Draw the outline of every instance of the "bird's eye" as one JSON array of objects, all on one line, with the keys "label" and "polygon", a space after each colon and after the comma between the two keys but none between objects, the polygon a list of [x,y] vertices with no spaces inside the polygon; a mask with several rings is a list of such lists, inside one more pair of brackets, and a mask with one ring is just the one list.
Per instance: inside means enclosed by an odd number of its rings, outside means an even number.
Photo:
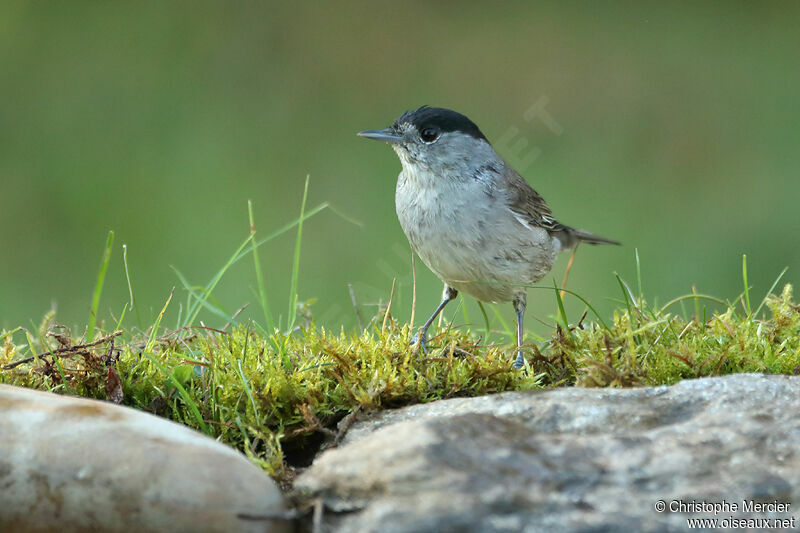
[{"label": "bird's eye", "polygon": [[439,134],[435,128],[425,128],[420,132],[420,137],[425,143],[430,143],[436,140]]}]

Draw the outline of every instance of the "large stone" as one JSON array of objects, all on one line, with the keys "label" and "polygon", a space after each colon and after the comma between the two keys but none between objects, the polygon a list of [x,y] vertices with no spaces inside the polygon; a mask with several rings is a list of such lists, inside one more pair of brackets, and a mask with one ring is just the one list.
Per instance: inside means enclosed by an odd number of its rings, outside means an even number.
[{"label": "large stone", "polygon": [[[529,393],[507,393],[471,399],[452,399],[381,413],[355,425],[339,448],[328,450],[297,480],[296,489],[307,496],[321,498],[325,505],[324,521],[330,530],[347,532],[540,531],[687,531],[689,518],[717,518],[720,530],[734,525],[729,517],[794,520],[800,506],[800,378],[781,376],[737,375],[685,381],[674,386],[620,390],[568,388]],[[773,510],[753,510],[743,506],[771,501]],[[751,529],[777,524],[750,522]],[[718,503],[717,512],[699,506]],[[783,512],[776,504],[790,504]],[[663,501],[667,511],[656,511]]]},{"label": "large stone", "polygon": [[275,483],[237,451],[185,427],[139,411],[103,402],[69,397],[0,385],[0,531],[5,532],[257,532],[286,530],[287,522],[271,518],[285,511],[284,501]]}]

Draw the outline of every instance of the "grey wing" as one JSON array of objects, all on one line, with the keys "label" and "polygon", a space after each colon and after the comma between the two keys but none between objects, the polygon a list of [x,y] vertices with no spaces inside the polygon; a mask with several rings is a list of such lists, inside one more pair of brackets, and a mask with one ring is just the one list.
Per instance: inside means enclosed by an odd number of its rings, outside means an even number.
[{"label": "grey wing", "polygon": [[509,192],[509,208],[517,215],[530,225],[546,229],[550,235],[556,238],[560,241],[562,249],[571,249],[579,242],[586,242],[590,244],[620,244],[619,242],[601,237],[584,230],[574,228],[560,223],[553,217],[552,212],[543,197],[536,192],[514,169],[506,165],[503,175]]}]

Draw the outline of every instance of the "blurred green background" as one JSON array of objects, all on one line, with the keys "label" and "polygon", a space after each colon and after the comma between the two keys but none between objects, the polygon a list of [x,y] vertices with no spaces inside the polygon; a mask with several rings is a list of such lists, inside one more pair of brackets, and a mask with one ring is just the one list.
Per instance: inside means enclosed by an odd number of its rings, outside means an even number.
[{"label": "blurred green background", "polygon": [[[297,216],[306,175],[310,175],[309,207],[327,200],[359,226],[327,210],[306,222],[299,285],[299,299],[319,298],[311,310],[326,328],[356,325],[347,284],[364,305],[388,299],[393,277],[398,277],[394,312],[407,321],[411,305],[410,250],[394,214],[394,186],[400,163],[388,146],[355,137],[359,130],[385,127],[404,110],[424,104],[454,108],[468,115],[549,202],[559,221],[623,241],[625,247],[582,247],[568,285],[609,314],[620,294],[613,271],[635,284],[634,249],[640,250],[645,296],[663,303],[692,289],[732,299],[741,291],[741,255],[746,253],[755,297],[760,298],[784,266],[791,267],[785,279],[797,282],[800,116],[800,5],[796,2],[517,2],[492,8],[484,2],[350,2],[344,3],[238,2],[5,2],[0,11],[0,327],[31,326],[55,303],[61,323],[83,326],[88,318],[91,295],[107,231],[116,231],[115,249],[101,305],[101,317],[118,316],[128,297],[120,245],[125,244],[139,319],[145,327],[177,285],[172,314],[186,297],[169,265],[179,268],[193,283],[206,283],[248,233],[247,200],[254,200],[257,227],[263,235]],[[295,234],[290,232],[260,249],[274,314],[286,314]],[[249,259],[237,265],[219,287],[217,299],[229,312],[255,299],[253,265]],[[441,284],[418,260],[418,323],[439,301]],[[530,291],[529,309],[544,320],[556,310],[550,291]],[[524,114],[541,101],[558,128]],[[529,320],[530,330],[547,332],[547,326]],[[566,257],[553,270],[560,282]],[[583,307],[567,299],[573,315]],[[454,305],[448,316],[464,321]]]}]

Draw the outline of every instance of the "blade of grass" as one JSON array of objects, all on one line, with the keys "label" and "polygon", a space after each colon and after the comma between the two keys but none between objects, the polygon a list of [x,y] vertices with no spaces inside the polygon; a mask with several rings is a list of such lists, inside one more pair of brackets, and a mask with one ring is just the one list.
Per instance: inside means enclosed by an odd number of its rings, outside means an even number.
[{"label": "blade of grass", "polygon": [[765,295],[757,309],[756,308],[755,315],[757,316],[762,308],[765,304],[769,296],[774,290],[777,285],[788,269],[786,266],[781,272]]},{"label": "blade of grass", "polygon": [[494,304],[491,308],[496,319],[498,319],[503,329],[506,336],[513,338],[515,334],[511,329],[506,320],[502,316],[502,315]]},{"label": "blade of grass", "polygon": [[630,299],[628,294],[618,274],[615,273],[616,278],[620,286],[623,296],[625,305],[629,316],[632,318],[633,316]]},{"label": "blade of grass", "polygon": [[250,333],[248,330],[245,340],[242,358],[237,360],[239,375],[242,381],[245,392],[249,399],[255,416],[255,420],[260,424],[260,417],[259,410],[250,389],[248,380],[245,376],[242,366],[242,359],[247,358],[247,350],[250,337]]},{"label": "blade of grass", "polygon": [[127,308],[128,308],[128,303],[126,302],[123,307],[123,309],[119,319],[114,329],[117,330],[121,329],[121,324],[125,316]]},{"label": "blade of grass", "polygon": [[[615,276],[619,284],[624,297],[626,306],[630,320],[628,324],[628,331],[633,343],[638,344],[642,341],[637,335],[632,332],[633,328],[634,316],[638,317],[637,323],[641,324],[642,318],[634,296],[629,286],[624,281],[619,274],[615,272]],[[633,310],[634,309],[638,312],[634,315]],[[631,306],[633,303],[633,308]]]},{"label": "blade of grass", "polygon": [[484,342],[488,344],[491,331],[490,321],[484,306],[481,301],[477,301],[478,305],[483,317],[485,326],[485,333]]},{"label": "blade of grass", "polygon": [[0,334],[0,341],[4,341],[6,337],[10,336],[19,331],[23,329],[20,325],[20,327],[16,327],[15,329],[8,331],[2,334]]},{"label": "blade of grass", "polygon": [[252,252],[254,263],[254,267],[258,288],[258,296],[260,305],[261,305],[265,320],[265,329],[273,332],[274,326],[273,318],[270,311],[268,303],[264,280],[258,255],[257,248],[255,245],[255,237],[256,233],[254,221],[253,204],[251,200],[248,200],[248,212],[249,216],[251,240],[253,243]]},{"label": "blade of grass", "polygon": [[[696,285],[692,284],[692,293],[694,296],[694,298],[695,316],[697,320],[700,320],[700,305],[699,300],[697,297],[697,292]],[[684,318],[686,321],[685,311],[684,313]],[[683,306],[683,304],[681,301],[681,305]]]},{"label": "blade of grass", "polygon": [[625,297],[626,305],[628,308],[629,313],[633,316],[631,306],[632,305],[637,312],[641,312],[640,307],[632,291],[628,285],[621,277],[616,271],[614,274]]},{"label": "blade of grass", "polygon": [[[241,246],[238,252],[232,259],[218,274],[220,279],[224,274],[225,270],[243,258],[253,250],[274,239],[310,218],[325,209],[330,207],[327,202],[323,202],[311,210],[305,213],[305,215],[285,225],[271,233],[266,237],[256,242],[253,246],[254,247],[241,252]],[[206,292],[210,293],[209,289],[213,290],[217,282],[213,284],[210,282],[206,288]]]},{"label": "blade of grass", "polygon": [[[269,234],[262,239],[256,242],[254,246],[257,248],[283,234],[290,230],[303,221],[308,219],[326,209],[330,208],[329,202],[323,202],[307,212],[302,218],[295,219]],[[236,263],[252,251],[249,249],[235,257],[232,263]]]},{"label": "blade of grass", "polygon": [[[206,293],[204,288],[200,287],[193,287],[188,281],[182,273],[173,266],[170,266],[183,286],[187,291],[196,301],[200,302],[201,306],[216,315],[235,325],[239,325],[235,318],[231,316],[214,304],[208,301],[213,297],[210,293]],[[191,323],[181,326],[191,325]]]},{"label": "blade of grass", "polygon": [[[461,297],[460,302],[461,306],[459,306],[462,312],[464,319],[464,324],[467,325],[471,325],[471,321],[470,321],[466,307],[466,299]],[[441,317],[444,313],[441,313],[440,316]],[[454,315],[452,319],[455,319]],[[441,320],[440,323],[441,325]]]},{"label": "blade of grass", "polygon": [[70,385],[65,374],[62,363],[59,357],[54,357],[54,363],[57,369],[62,380],[62,382],[67,391],[68,395],[77,395]]},{"label": "blade of grass", "polygon": [[[181,320],[183,313],[183,304],[179,303],[178,306],[178,312],[176,324],[175,329],[178,330],[181,328]],[[191,298],[191,294],[187,297]],[[187,309],[188,307],[188,302],[187,304]]]},{"label": "blade of grass", "polygon": [[644,300],[641,273],[639,251],[638,253],[638,248],[635,248],[635,255],[636,267],[637,281],[639,297],[640,302]]},{"label": "blade of grass", "polygon": [[142,323],[138,307],[135,307],[134,294],[133,294],[131,278],[129,273],[129,269],[127,259],[127,244],[123,244],[123,262],[129,294],[130,300],[130,304],[129,309],[133,309],[136,315],[137,325],[140,329],[142,327]]},{"label": "blade of grass", "polygon": [[251,406],[254,412],[255,420],[260,422],[260,416],[258,408],[253,395],[250,389],[248,380],[245,375],[242,366],[240,359],[238,362],[238,372],[244,388],[246,394],[251,404]]},{"label": "blade of grass", "polygon": [[553,287],[555,291],[558,309],[559,313],[559,317],[561,320],[566,334],[574,344],[575,343],[575,339],[569,326],[569,325],[565,309],[561,295],[561,292],[554,278],[553,281]]},{"label": "blade of grass", "polygon": [[747,267],[746,254],[744,254],[742,260],[742,272],[744,288],[745,305],[745,309],[747,312],[748,317],[752,315],[752,311],[750,302],[749,289],[747,275]]},{"label": "blade of grass", "polygon": [[123,254],[123,262],[129,293],[130,303],[130,307],[133,308],[134,306],[134,298],[133,294],[131,281],[129,273],[127,258],[127,244],[122,244]]},{"label": "blade of grass", "polygon": [[[257,242],[251,247],[247,249],[247,244],[252,241],[252,235],[247,237],[226,263],[207,284],[204,291],[205,298],[211,295],[216,286],[229,268],[257,248],[283,234],[302,222],[329,207],[329,203],[325,202],[317,206],[313,209],[309,211],[302,217],[286,224]],[[202,301],[196,301],[192,302],[192,296],[189,294],[186,317],[183,322],[179,324],[179,329],[193,323],[196,319],[202,305]]]},{"label": "blade of grass", "polygon": [[111,257],[114,235],[114,231],[109,231],[96,282],[91,304],[90,320],[89,321],[86,337],[87,342],[92,342],[96,325],[97,313],[106,273]]},{"label": "blade of grass", "polygon": [[[248,236],[240,245],[231,257],[223,266],[212,278],[206,286],[201,296],[196,295],[194,300],[187,311],[182,327],[193,324],[205,302],[212,293],[221,279],[234,262],[241,252],[252,240],[252,236]],[[173,266],[174,271],[178,272]]]},{"label": "blade of grass", "polygon": [[304,216],[310,175],[306,177],[301,207],[297,232],[290,288],[289,307],[287,318],[287,331],[291,331],[296,321],[298,296],[297,292],[299,273],[299,268]]},{"label": "blade of grass", "polygon": [[417,292],[416,289],[417,285],[416,280],[415,257],[413,250],[411,253],[412,285],[412,292],[411,313],[409,323],[409,330],[413,332],[414,330],[415,315],[416,303],[416,296]]},{"label": "blade of grass", "polygon": [[[584,298],[576,292],[568,289],[555,289],[561,291],[562,291],[579,299],[594,315],[598,321],[605,330],[610,331],[610,329],[605,321],[602,317],[592,305]],[[528,288],[548,290],[555,290],[551,287],[537,286],[529,285]]]},{"label": "blade of grass", "polygon": [[197,421],[202,431],[208,435],[213,436],[213,433],[204,421],[197,405],[178,379],[165,366],[160,363],[152,352],[157,336],[158,329],[165,313],[169,305],[174,294],[175,289],[174,286],[162,309],[151,328],[150,335],[143,351],[143,353],[154,366],[167,377],[176,388],[194,417]]},{"label": "blade of grass", "polygon": [[151,352],[157,337],[157,332],[166,310],[171,301],[174,294],[175,288],[173,287],[162,309],[151,328],[148,340],[145,346],[145,352]]},{"label": "blade of grass", "polygon": [[703,294],[693,293],[694,294],[689,294],[678,297],[670,301],[659,309],[658,314],[663,313],[666,309],[675,304],[689,299],[701,299],[711,301],[726,307],[728,307],[728,303],[721,299],[717,298],[707,295]]},{"label": "blade of grass", "polygon": [[38,352],[35,347],[35,342],[29,330],[25,329],[24,332],[25,332],[26,340],[28,344],[28,348],[30,352],[33,357],[33,362],[38,365],[39,359],[37,356]]}]

